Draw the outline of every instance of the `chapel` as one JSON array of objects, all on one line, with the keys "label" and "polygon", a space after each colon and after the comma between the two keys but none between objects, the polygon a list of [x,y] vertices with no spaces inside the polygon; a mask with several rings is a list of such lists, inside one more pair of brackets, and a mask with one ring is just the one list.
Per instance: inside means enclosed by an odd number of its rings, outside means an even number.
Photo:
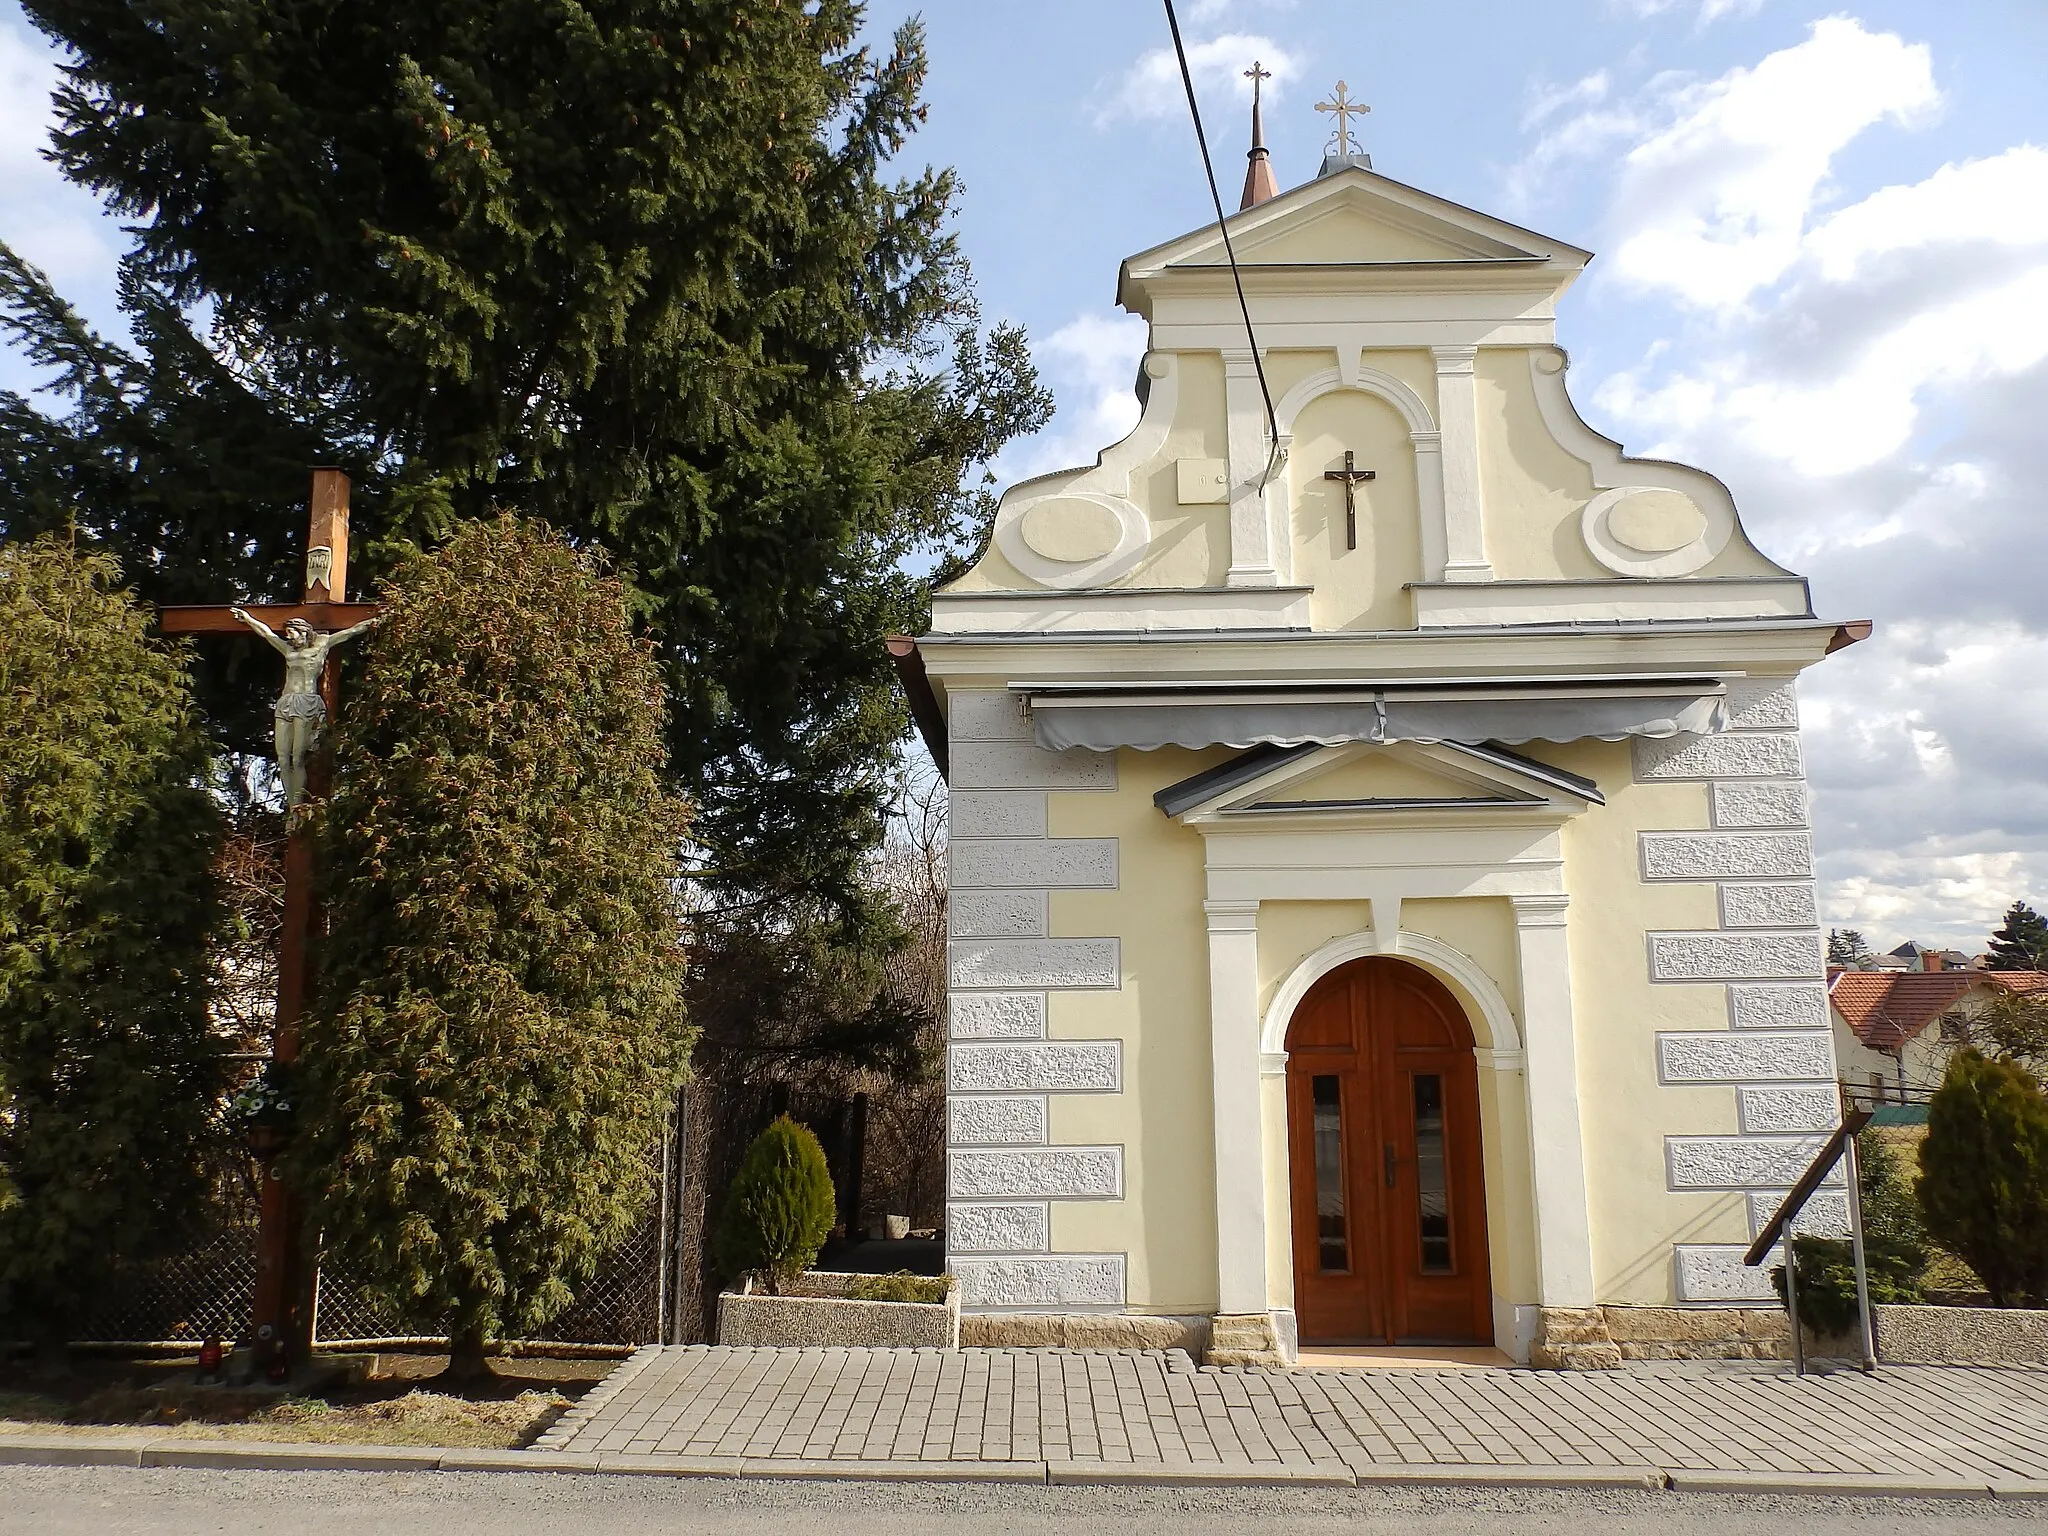
[{"label": "chapel", "polygon": [[[1767,1273],[1741,1256],[1839,1116],[1795,697],[1797,675],[1869,629],[1815,617],[1806,584],[1750,544],[1726,487],[1700,468],[1629,457],[1574,410],[1554,312],[1591,253],[1390,179],[1341,133],[1314,180],[1280,191],[1256,132],[1242,208],[1226,221],[1239,277],[1213,224],[1128,258],[1117,302],[1149,323],[1136,428],[1093,463],[1011,487],[978,564],[935,597],[929,633],[891,643],[921,730],[951,787],[948,1252],[972,1336],[988,1343],[1207,1342],[1216,1361],[1290,1361],[1301,1348],[1399,1344],[1492,1345],[1520,1362],[1598,1367],[1629,1357],[1764,1353],[1777,1313]],[[1840,1229],[1847,1201],[1838,1184],[1815,1197],[1807,1222]]]}]

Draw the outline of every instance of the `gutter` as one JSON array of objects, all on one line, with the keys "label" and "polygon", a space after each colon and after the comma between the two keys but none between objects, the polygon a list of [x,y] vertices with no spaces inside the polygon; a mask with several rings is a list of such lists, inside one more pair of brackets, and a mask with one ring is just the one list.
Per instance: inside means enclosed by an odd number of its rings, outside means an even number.
[{"label": "gutter", "polygon": [[949,781],[949,746],[946,720],[930,681],[917,641],[906,635],[892,635],[885,638],[885,645],[894,664],[917,729],[943,780]]}]

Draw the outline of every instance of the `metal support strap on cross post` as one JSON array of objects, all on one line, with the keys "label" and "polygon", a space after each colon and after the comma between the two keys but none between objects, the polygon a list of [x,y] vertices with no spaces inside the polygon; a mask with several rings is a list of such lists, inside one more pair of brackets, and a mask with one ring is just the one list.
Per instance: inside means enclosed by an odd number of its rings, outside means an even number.
[{"label": "metal support strap on cross post", "polygon": [[1853,1261],[1858,1305],[1861,1370],[1872,1373],[1877,1363],[1860,1194],[1860,1175],[1854,1138],[1872,1120],[1871,1110],[1844,1106],[1843,1118],[1743,1256],[1746,1268],[1761,1265],[1782,1236],[1785,1260],[1785,1290],[1795,1374],[1805,1375],[1805,1353],[1798,1306],[1797,1266],[1793,1222],[1838,1161],[1845,1163]]}]

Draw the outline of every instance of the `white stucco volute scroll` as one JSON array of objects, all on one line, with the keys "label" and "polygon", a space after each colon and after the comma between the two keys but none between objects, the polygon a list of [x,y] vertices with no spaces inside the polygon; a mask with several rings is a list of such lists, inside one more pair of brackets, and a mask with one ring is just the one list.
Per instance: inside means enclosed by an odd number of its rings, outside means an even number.
[{"label": "white stucco volute scroll", "polygon": [[1143,556],[1152,534],[1148,516],[1130,496],[1132,470],[1152,460],[1165,443],[1177,405],[1178,362],[1170,352],[1154,351],[1144,361],[1146,396],[1141,421],[1125,439],[1103,452],[1091,469],[1059,472],[1015,487],[1004,497],[993,534],[996,547],[1020,573],[1051,588],[1074,589],[1105,585],[1128,572]]}]

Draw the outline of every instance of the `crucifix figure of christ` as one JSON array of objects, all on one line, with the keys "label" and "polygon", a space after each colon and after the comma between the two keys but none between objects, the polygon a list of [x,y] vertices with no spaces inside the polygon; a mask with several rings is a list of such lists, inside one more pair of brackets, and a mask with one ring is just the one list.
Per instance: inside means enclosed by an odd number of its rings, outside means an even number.
[{"label": "crucifix figure of christ", "polygon": [[274,706],[276,756],[288,806],[298,806],[305,796],[308,764],[328,714],[319,686],[331,651],[380,622],[377,614],[343,630],[317,633],[304,617],[294,616],[284,621],[282,635],[242,607],[231,607],[230,616],[253,631],[285,658],[286,682]]},{"label": "crucifix figure of christ", "polygon": [[[340,470],[316,469],[313,476],[303,602],[292,604],[170,606],[160,611],[159,628],[164,634],[257,634],[284,655],[286,682],[275,707],[278,760],[289,804],[297,806],[308,790],[321,790],[324,766],[317,751],[320,731],[335,705],[336,673],[332,652],[376,621],[377,605],[346,602],[349,480]],[[302,1212],[275,1164],[283,1140],[273,1131],[251,1137],[262,1168],[253,1328],[258,1362],[275,1380],[308,1359],[312,1333],[313,1264],[305,1248]],[[309,968],[309,944],[317,928],[313,898],[313,848],[310,829],[294,816],[287,828],[284,901],[278,961],[278,995],[270,1060],[282,1066],[297,1060]]]},{"label": "crucifix figure of christ", "polygon": [[1326,155],[1345,156],[1362,153],[1362,149],[1348,125],[1351,116],[1370,113],[1371,107],[1348,99],[1346,82],[1340,80],[1336,85],[1332,99],[1315,105],[1315,110],[1334,114],[1335,130],[1330,144],[1326,149]]},{"label": "crucifix figure of christ", "polygon": [[1327,481],[1334,481],[1343,483],[1347,524],[1347,550],[1355,550],[1357,546],[1355,493],[1356,485],[1376,479],[1376,470],[1360,470],[1355,467],[1355,451],[1346,449],[1343,469],[1326,471],[1322,477]]}]

